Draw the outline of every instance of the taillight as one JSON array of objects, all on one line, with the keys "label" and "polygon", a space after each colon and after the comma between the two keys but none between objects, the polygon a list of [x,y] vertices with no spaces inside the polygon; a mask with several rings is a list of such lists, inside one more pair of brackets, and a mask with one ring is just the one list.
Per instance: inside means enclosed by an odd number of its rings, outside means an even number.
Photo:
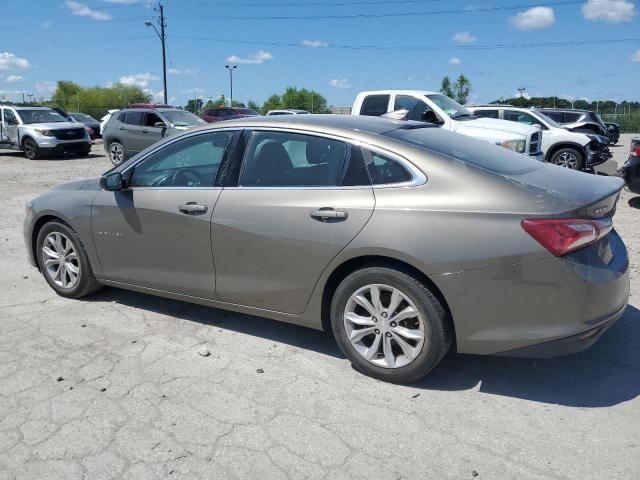
[{"label": "taillight", "polygon": [[640,143],[636,143],[631,145],[631,149],[630,151],[631,155],[637,156],[640,157]]},{"label": "taillight", "polygon": [[526,219],[521,222],[522,228],[555,256],[562,256],[591,244],[608,234],[613,227],[611,218],[602,218],[598,219]]}]

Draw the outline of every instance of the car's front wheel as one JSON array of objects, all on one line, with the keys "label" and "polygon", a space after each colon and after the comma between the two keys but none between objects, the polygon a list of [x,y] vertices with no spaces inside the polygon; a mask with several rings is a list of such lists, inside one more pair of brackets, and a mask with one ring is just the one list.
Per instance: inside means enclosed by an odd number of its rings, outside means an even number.
[{"label": "car's front wheel", "polygon": [[437,364],[449,349],[452,339],[452,333],[449,320],[443,306],[430,289],[411,275],[394,269],[383,267],[369,267],[354,272],[345,278],[336,289],[331,306],[331,321],[333,333],[340,348],[356,370],[378,379],[399,383],[412,382],[428,374]]},{"label": "car's front wheel", "polygon": [[576,170],[582,170],[584,167],[584,159],[582,154],[577,150],[573,148],[561,148],[553,154],[551,158],[551,162],[559,166]]},{"label": "car's front wheel", "polygon": [[123,145],[120,142],[114,141],[109,144],[109,157],[111,161],[114,166],[118,166],[123,163],[126,159],[126,151]]},{"label": "car's front wheel", "polygon": [[28,159],[32,160],[36,160],[42,157],[40,149],[38,145],[34,140],[30,138],[24,139],[22,148],[25,155]]},{"label": "car's front wheel", "polygon": [[101,288],[92,271],[86,253],[78,235],[66,225],[56,221],[52,221],[44,225],[39,232],[36,243],[39,266],[48,284],[61,296],[72,298],[79,298],[95,292]]}]

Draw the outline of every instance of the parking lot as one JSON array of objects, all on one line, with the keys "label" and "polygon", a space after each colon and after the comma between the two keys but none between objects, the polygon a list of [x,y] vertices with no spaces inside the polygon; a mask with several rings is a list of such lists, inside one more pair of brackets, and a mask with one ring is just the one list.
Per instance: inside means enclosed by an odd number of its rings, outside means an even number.
[{"label": "parking lot", "polygon": [[[373,479],[606,479],[637,479],[640,466],[640,198],[623,190],[614,222],[629,250],[631,264],[631,303],[621,320],[592,348],[577,355],[549,360],[531,360],[449,354],[430,376],[408,387],[375,381],[354,371],[328,334],[286,324],[110,288],[79,301],[58,297],[35,269],[28,265],[21,232],[25,201],[59,182],[99,175],[110,167],[101,145],[94,145],[90,158],[28,161],[20,153],[0,152],[0,415],[0,479],[180,479],[362,478]],[[622,135],[619,145],[611,148],[615,157],[600,169],[611,175],[626,158],[631,135]],[[205,347],[211,355],[200,355]]]}]

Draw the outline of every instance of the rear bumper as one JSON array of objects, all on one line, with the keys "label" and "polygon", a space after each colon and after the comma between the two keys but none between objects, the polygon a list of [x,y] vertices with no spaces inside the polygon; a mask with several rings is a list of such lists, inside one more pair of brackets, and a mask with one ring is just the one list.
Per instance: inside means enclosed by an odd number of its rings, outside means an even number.
[{"label": "rear bumper", "polygon": [[632,155],[630,155],[628,159],[622,167],[617,171],[624,180],[627,187],[632,193],[640,194],[640,157]]},{"label": "rear bumper", "polygon": [[[608,236],[585,248],[564,257],[461,272],[432,278],[448,302],[455,328],[457,349],[461,353],[484,354],[504,354],[558,341],[558,346],[548,349],[560,351],[564,343],[565,354],[588,346],[596,340],[603,331],[600,327],[614,322],[627,305],[629,294],[629,263],[626,248],[616,232],[612,231]],[[540,353],[547,357],[546,347]]]}]

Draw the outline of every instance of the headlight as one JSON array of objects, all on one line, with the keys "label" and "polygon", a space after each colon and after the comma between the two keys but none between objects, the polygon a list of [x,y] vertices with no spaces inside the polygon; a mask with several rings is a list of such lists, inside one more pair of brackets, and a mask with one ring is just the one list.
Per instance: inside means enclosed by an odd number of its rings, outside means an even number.
[{"label": "headlight", "polygon": [[52,132],[50,130],[46,129],[35,129],[36,132],[42,135],[47,136],[54,136]]},{"label": "headlight", "polygon": [[508,149],[515,151],[519,153],[523,153],[525,150],[526,141],[524,140],[512,140],[510,141],[506,141],[502,142],[501,146]]},{"label": "headlight", "polygon": [[593,141],[594,141],[601,144],[608,145],[610,142],[609,138],[601,135],[591,134],[587,134],[587,137]]}]

